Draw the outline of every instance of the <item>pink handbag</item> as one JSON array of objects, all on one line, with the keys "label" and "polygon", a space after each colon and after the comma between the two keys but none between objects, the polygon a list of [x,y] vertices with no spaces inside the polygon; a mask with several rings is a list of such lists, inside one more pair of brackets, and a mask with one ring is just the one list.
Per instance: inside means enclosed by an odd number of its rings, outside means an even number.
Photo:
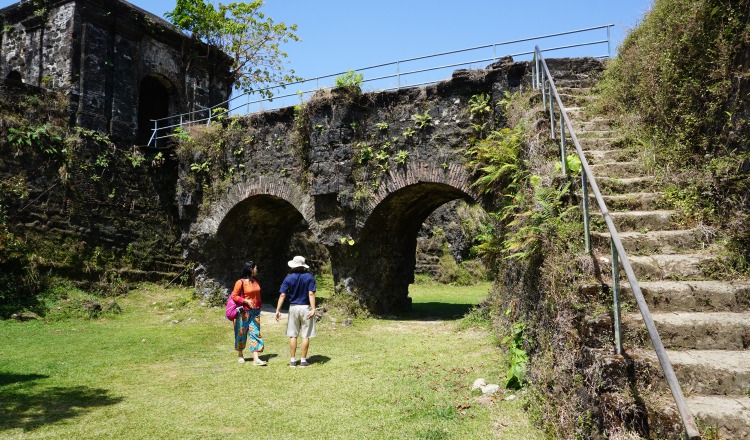
[{"label": "pink handbag", "polygon": [[[238,311],[238,306],[232,298],[231,291],[227,300],[225,314],[228,320],[232,321],[236,318]],[[244,290],[244,281],[243,279],[242,284]]]}]

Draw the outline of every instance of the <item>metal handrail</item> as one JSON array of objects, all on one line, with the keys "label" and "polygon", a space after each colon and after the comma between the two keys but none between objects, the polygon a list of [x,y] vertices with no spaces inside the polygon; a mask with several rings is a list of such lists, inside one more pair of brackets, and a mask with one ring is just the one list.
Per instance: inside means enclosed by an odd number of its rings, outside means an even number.
[{"label": "metal handrail", "polygon": [[546,111],[548,100],[551,125],[551,137],[556,139],[554,101],[558,104],[560,119],[560,143],[563,174],[566,174],[565,131],[566,127],[582,165],[583,209],[586,251],[590,253],[590,232],[587,189],[590,184],[610,234],[611,240],[614,316],[615,347],[617,354],[622,354],[619,288],[619,264],[624,269],[655,350],[663,372],[675,401],[682,422],[689,439],[701,439],[700,435],[692,415],[688,408],[682,391],[639,285],[629,259],[591,169],[581,147],[541,50],[536,45],[532,65],[532,78],[533,88],[542,90],[543,105]]},{"label": "metal handrail", "polygon": [[[408,76],[438,70],[494,61],[500,58],[497,54],[497,48],[503,46],[601,30],[606,29],[607,39],[597,39],[576,44],[571,44],[548,48],[546,51],[561,50],[607,43],[607,54],[599,57],[611,57],[611,48],[610,29],[614,24],[608,24],[562,32],[518,39],[443,52],[374,65],[354,70],[353,72],[359,73],[374,69],[388,67],[395,67],[395,73],[363,79],[363,83],[367,83],[396,78],[397,86],[381,90],[393,90],[402,88],[401,79]],[[216,118],[214,114],[215,109],[220,108],[227,110],[222,113],[230,115],[244,108],[248,114],[251,105],[290,97],[310,95],[321,89],[320,81],[340,76],[349,72],[340,72],[283,84],[275,85],[236,96],[214,105],[210,107],[164,118],[151,120],[153,125],[152,132],[148,145],[159,139],[172,137],[174,129],[188,124],[209,123]],[[402,64],[412,62],[458,54],[488,48],[493,48],[493,57],[459,62],[417,69],[404,72],[401,71]],[[272,92],[278,92],[288,87],[307,83],[314,83],[315,87],[309,90],[277,95],[270,98],[263,98],[250,100],[250,96],[254,94]],[[416,87],[434,83],[439,81],[424,81],[417,84],[411,84],[407,87]],[[533,50],[509,55],[510,57],[533,55]],[[236,105],[239,100],[244,98],[245,102]]]}]

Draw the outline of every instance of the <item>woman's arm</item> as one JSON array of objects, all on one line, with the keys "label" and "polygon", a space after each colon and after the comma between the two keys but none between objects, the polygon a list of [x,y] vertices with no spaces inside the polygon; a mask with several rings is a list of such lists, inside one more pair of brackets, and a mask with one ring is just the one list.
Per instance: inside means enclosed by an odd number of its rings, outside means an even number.
[{"label": "woman's arm", "polygon": [[244,297],[244,280],[240,279],[236,281],[236,282],[233,290],[231,294],[232,298],[237,305],[244,306],[250,306],[249,302]]}]

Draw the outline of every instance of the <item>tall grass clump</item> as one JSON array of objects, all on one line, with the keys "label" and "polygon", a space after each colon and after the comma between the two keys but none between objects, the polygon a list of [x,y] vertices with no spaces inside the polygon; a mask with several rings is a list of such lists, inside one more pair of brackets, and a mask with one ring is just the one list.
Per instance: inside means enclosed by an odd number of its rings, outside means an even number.
[{"label": "tall grass clump", "polygon": [[708,224],[730,232],[727,238],[729,248],[736,251],[729,266],[746,270],[750,256],[750,150],[745,135],[750,127],[750,104],[745,97],[750,89],[750,82],[746,73],[750,64],[750,28],[748,24],[750,5],[748,0],[729,2],[717,0],[655,0],[651,9],[625,39],[619,49],[619,56],[610,63],[601,86],[604,110],[619,114],[628,132],[654,161],[669,190],[668,200],[676,207],[686,208],[692,222]]}]

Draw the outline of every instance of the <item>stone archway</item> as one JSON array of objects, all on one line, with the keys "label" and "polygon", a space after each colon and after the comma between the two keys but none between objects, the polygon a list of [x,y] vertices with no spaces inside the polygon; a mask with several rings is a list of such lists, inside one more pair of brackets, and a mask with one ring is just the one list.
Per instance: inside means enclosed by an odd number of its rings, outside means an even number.
[{"label": "stone archway", "polygon": [[368,309],[376,313],[411,309],[411,301],[408,295],[408,286],[414,282],[416,259],[417,235],[428,216],[439,207],[454,200],[463,200],[469,203],[476,203],[479,197],[469,188],[466,171],[457,166],[451,166],[447,169],[430,164],[412,163],[406,169],[391,173],[373,199],[369,216],[361,229],[355,246],[345,255],[332,255],[332,262],[339,270],[351,272],[351,286]]},{"label": "stone archway", "polygon": [[251,260],[259,265],[264,302],[268,302],[277,296],[281,282],[288,271],[287,262],[295,255],[309,255],[312,247],[327,254],[326,249],[317,244],[313,234],[314,224],[313,206],[309,196],[291,182],[273,177],[261,177],[251,180],[238,182],[228,190],[223,198],[211,207],[211,211],[203,213],[203,220],[191,228],[189,235],[191,242],[188,246],[189,258],[199,263],[200,267],[196,275],[196,290],[204,297],[218,297],[235,280],[244,261]]},{"label": "stone archway", "polygon": [[176,88],[169,79],[159,74],[152,73],[144,77],[141,81],[139,90],[138,109],[138,132],[137,143],[146,145],[151,136],[154,125],[152,120],[164,118],[177,113],[178,109]]}]

